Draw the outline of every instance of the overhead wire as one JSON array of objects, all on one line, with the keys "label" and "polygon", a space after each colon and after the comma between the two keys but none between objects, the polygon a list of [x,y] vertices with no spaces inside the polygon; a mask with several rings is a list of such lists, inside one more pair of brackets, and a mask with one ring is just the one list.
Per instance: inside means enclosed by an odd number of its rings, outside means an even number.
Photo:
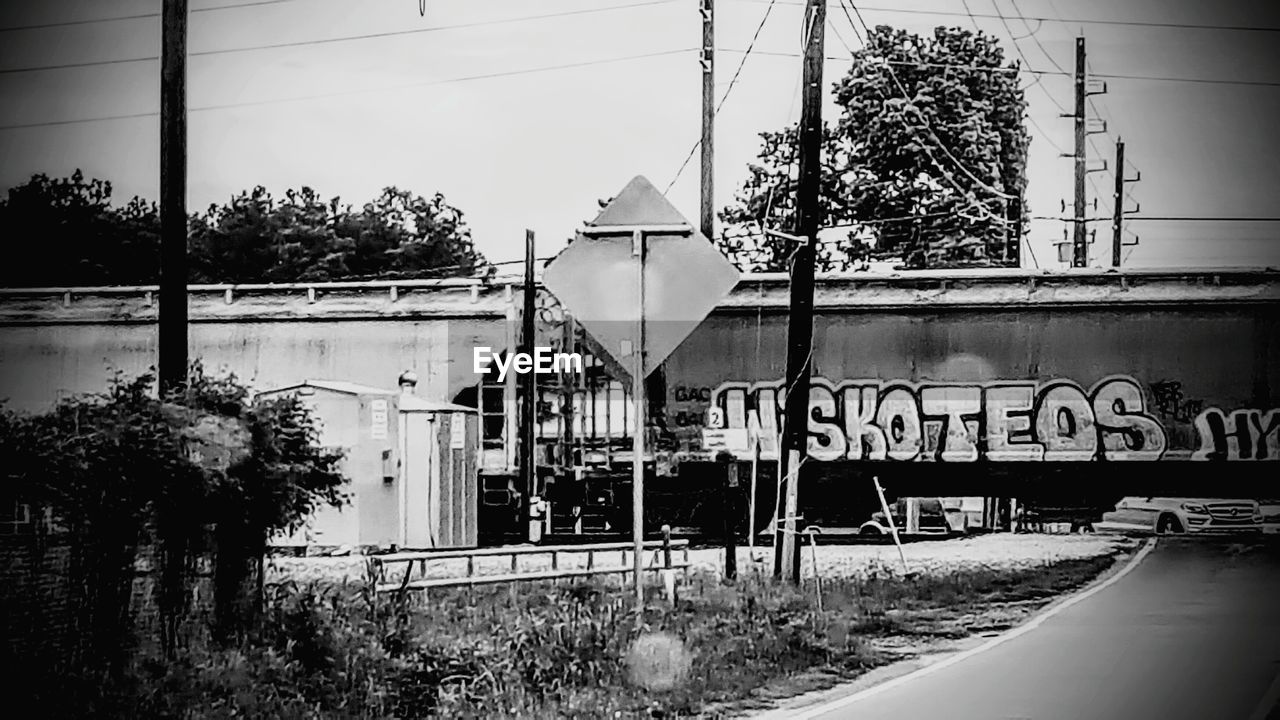
[{"label": "overhead wire", "polygon": [[[620,5],[614,5],[515,17],[441,25],[423,28],[415,28],[314,39],[188,52],[188,57],[203,57],[322,45],[415,35],[452,30],[499,25],[629,9],[651,6],[671,4],[679,0],[647,0]],[[0,74],[12,74],[159,61],[159,55],[55,64],[0,69]]]},{"label": "overhead wire", "polygon": [[[441,79],[382,87],[370,87],[290,97],[189,107],[189,112],[202,112],[279,104],[384,92],[438,85],[515,76],[570,69],[694,52],[697,48],[679,49],[562,64]],[[159,116],[159,112],[143,112],[64,120],[0,125],[0,131],[58,126]]]},{"label": "overhead wire", "polygon": [[[1158,21],[1108,20],[1089,18],[1074,18],[1050,17],[1019,14],[1015,16],[1005,16],[1011,19],[1059,23],[1069,25],[1096,25],[1142,27],[1214,31],[1224,31],[1280,33],[1280,27],[1240,25],[1179,23]],[[959,11],[929,10],[909,8],[864,5],[860,8],[867,12],[873,12],[966,18],[967,14]],[[782,4],[803,7],[804,3],[798,0],[778,0]],[[995,15],[974,12],[975,17],[995,19]],[[739,2],[761,3],[767,0],[735,0]]]},{"label": "overhead wire", "polygon": [[[1164,76],[1151,76],[1108,73],[1092,75],[1097,78],[1131,80],[1129,81],[1184,83],[1231,86],[1280,87],[1280,81],[1241,80],[1222,78],[1195,78]],[[962,69],[984,72],[996,72],[1023,73],[1035,75],[1059,75],[1069,78],[1073,73],[1056,70],[1047,70],[1031,68],[1010,68],[971,66],[957,64],[935,63],[928,63],[913,61],[890,61],[885,64],[896,66],[927,67]],[[779,51],[766,51],[756,49],[754,54],[759,56],[801,58],[801,53]],[[829,61],[842,61],[848,58],[828,55],[823,58]],[[721,47],[720,52],[742,53],[742,50]]]},{"label": "overhead wire", "polygon": [[[994,188],[980,179],[965,167],[945,146],[933,130],[927,118],[915,106],[910,96],[891,65],[885,65],[888,75],[909,107],[914,109],[928,132],[944,155],[948,157],[957,168],[978,186],[998,197],[1007,200],[1015,199],[1014,196]],[[911,133],[920,143],[921,147],[946,180],[962,198],[968,194],[937,159],[927,143],[922,140],[914,127],[909,127]],[[849,14],[850,7],[869,39],[873,33],[853,1],[839,0],[842,10],[852,25],[854,19]],[[977,209],[993,222],[1008,224],[1009,220],[997,216],[981,203],[973,201],[971,206]]]},{"label": "overhead wire", "polygon": [[[1039,133],[1041,137],[1057,151],[1061,154],[1067,153],[1039,123],[1031,113],[1027,111],[1026,118]],[[1042,83],[1043,73],[1036,73],[1030,86],[1019,88],[1023,93],[1032,86],[1038,87],[1047,98],[1063,112],[1067,112],[1065,108]],[[1001,21],[1013,43],[1014,48],[1028,68],[1031,63],[1022,50],[1013,34],[1011,27],[1001,14]],[[981,30],[976,19],[973,15],[967,1],[964,0],[964,7],[976,29]],[[999,11],[996,0],[992,0],[992,4]]]},{"label": "overhead wire", "polygon": [[[1031,66],[1030,60],[1023,51],[1014,34],[1011,26],[999,9],[998,0],[991,0],[993,8],[995,8],[1001,23],[1012,41],[1014,49],[1027,67]],[[1067,112],[1066,108],[1043,84],[1043,74],[1035,74],[1033,84],[1038,87],[1047,98],[1062,112]],[[967,0],[965,0],[966,12],[969,8]],[[973,21],[976,28],[977,22],[975,17]]]},{"label": "overhead wire", "polygon": [[[1061,66],[1053,56],[1047,50],[1038,36],[1039,25],[1036,32],[1032,32],[1030,36],[1047,60],[1060,72],[1064,75],[1071,75],[1071,73]],[[1030,29],[1029,23],[1018,6],[1017,0],[1011,0],[1011,3],[1017,15],[1028,29]],[[1041,23],[1044,21],[1038,18],[1036,23]],[[992,0],[993,4],[997,0]]]},{"label": "overhead wire", "polygon": [[[756,30],[734,73],[730,82],[713,111],[713,118],[718,114],[732,92],[753,49],[774,7],[773,0],[766,9]],[[671,181],[663,192],[664,197],[677,182],[693,156],[701,145],[701,138],[699,137]]]},{"label": "overhead wire", "polygon": [[[0,32],[13,32],[115,22],[162,17],[162,12],[151,12],[111,17],[50,22],[16,26],[0,27]],[[192,14],[225,10],[231,10],[252,7],[298,2],[300,0],[256,0],[252,2],[237,3],[198,8],[190,8],[188,12]]]}]

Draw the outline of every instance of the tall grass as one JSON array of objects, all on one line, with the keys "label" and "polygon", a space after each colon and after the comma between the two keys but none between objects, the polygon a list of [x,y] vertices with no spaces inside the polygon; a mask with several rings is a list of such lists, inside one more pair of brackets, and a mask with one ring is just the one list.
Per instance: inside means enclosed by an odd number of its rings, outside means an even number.
[{"label": "tall grass", "polygon": [[[707,574],[691,575],[673,609],[656,588],[640,612],[616,581],[592,580],[569,584],[529,583],[518,588],[492,587],[435,591],[425,598],[374,599],[356,585],[279,586],[271,592],[259,631],[234,650],[194,650],[174,664],[151,666],[118,692],[105,714],[170,718],[313,718],[517,718],[688,717],[718,704],[744,699],[755,687],[805,669],[825,668],[850,676],[887,661],[871,641],[887,635],[930,631],[930,612],[1039,598],[1085,582],[1111,563],[1108,557],[1012,572],[973,570],[907,579],[880,568],[857,578],[824,582],[823,612],[818,612],[812,587],[794,588],[750,572],[730,586]],[[628,651],[638,638],[675,638],[672,659],[682,661],[676,686],[664,691],[646,691],[628,671]]]}]

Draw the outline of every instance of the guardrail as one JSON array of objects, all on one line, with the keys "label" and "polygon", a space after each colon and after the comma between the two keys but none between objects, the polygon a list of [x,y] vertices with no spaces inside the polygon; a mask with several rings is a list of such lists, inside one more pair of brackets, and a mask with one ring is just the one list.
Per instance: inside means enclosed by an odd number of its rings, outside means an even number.
[{"label": "guardrail", "polygon": [[[398,592],[436,588],[467,587],[525,581],[550,580],[612,574],[626,574],[635,572],[627,557],[635,550],[631,542],[553,546],[519,546],[515,547],[393,553],[369,558],[374,570],[374,588],[376,593]],[[687,571],[690,566],[688,540],[670,540],[669,532],[665,532],[662,540],[646,541],[642,546],[645,552],[654,551],[654,559],[645,571]],[[427,577],[427,568],[432,561],[467,559],[466,575],[462,577]],[[476,575],[475,568],[477,558],[508,557],[511,562],[510,572]],[[520,571],[519,557],[550,555],[551,570]],[[562,556],[586,554],[586,567],[560,568],[559,561]],[[596,566],[598,554],[620,553],[620,565]],[[405,568],[399,580],[388,580],[388,566],[404,564]],[[681,559],[673,561],[672,554],[678,551],[683,555]],[[415,579],[415,566],[419,569]]]}]

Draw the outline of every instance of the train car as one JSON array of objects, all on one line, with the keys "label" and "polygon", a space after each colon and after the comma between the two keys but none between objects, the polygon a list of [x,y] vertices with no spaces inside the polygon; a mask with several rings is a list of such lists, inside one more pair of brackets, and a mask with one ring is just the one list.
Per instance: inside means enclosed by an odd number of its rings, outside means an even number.
[{"label": "train car", "polygon": [[[1098,513],[1158,485],[1162,494],[1251,493],[1275,497],[1274,461],[1280,457],[1280,273],[1273,269],[990,271],[864,273],[818,276],[808,446],[800,482],[803,522],[834,528],[859,528],[880,508],[870,478],[878,477],[893,501],[900,497],[989,498],[968,506],[980,529],[1010,526],[1011,498]],[[537,290],[536,345],[585,355],[583,370],[536,376],[535,481],[531,486],[519,473],[517,375],[500,373],[477,349],[504,356],[517,348],[521,289],[518,281],[498,279],[268,286],[212,286],[191,288],[192,355],[261,387],[280,387],[310,376],[377,385],[409,368],[419,374],[423,396],[477,408],[481,426],[479,515],[482,535],[494,539],[537,533],[548,538],[618,532],[630,526],[631,424],[630,390],[610,376],[608,362],[547,292]],[[727,496],[716,452],[746,436],[736,461],[753,517],[735,513],[740,532],[767,527],[775,504],[787,316],[787,277],[749,274],[648,381],[647,519],[653,527],[719,528]],[[155,288],[84,288],[0,291],[0,395],[19,408],[40,407],[61,393],[101,390],[109,367],[136,373],[155,363]]]}]

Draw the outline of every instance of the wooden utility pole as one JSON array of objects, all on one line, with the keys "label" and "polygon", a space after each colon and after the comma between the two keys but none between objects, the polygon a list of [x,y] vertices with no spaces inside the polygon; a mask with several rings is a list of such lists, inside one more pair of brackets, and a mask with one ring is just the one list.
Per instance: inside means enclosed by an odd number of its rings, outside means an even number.
[{"label": "wooden utility pole", "polygon": [[[527,524],[527,534],[529,542],[537,542],[540,538],[533,528],[533,499],[537,494],[535,417],[536,409],[536,375],[532,372],[526,372],[519,376],[519,386],[521,402],[519,417],[519,458],[520,472],[524,487],[524,512]],[[535,337],[535,305],[536,289],[534,283],[534,232],[526,229],[526,238],[520,343],[520,352],[532,357],[534,353]]]},{"label": "wooden utility pole", "polygon": [[188,0],[164,0],[162,19],[160,178],[161,249],[158,328],[158,379],[162,395],[185,385],[188,363],[187,246],[186,177],[187,172],[186,69]]},{"label": "wooden utility pole", "polygon": [[819,198],[821,175],[822,120],[821,115],[826,0],[808,0],[805,12],[802,111],[799,133],[799,180],[796,193],[797,223],[795,235],[802,240],[792,258],[785,399],[785,419],[782,449],[783,516],[776,521],[775,552],[775,576],[798,584],[800,579],[800,544],[797,539],[798,482],[801,459],[807,454],[809,380],[812,364],[813,298],[817,234],[821,223]]},{"label": "wooden utility pole", "polygon": [[702,28],[703,32],[701,65],[702,69],[702,115],[701,148],[701,185],[700,230],[707,239],[714,241],[714,203],[713,152],[714,148],[713,135],[715,107],[714,96],[714,0],[701,0]]},{"label": "wooden utility pole", "polygon": [[1115,181],[1113,204],[1113,223],[1112,266],[1119,269],[1122,263],[1121,254],[1125,195],[1124,144],[1123,140],[1118,138],[1116,144],[1116,155],[1114,175]]},{"label": "wooden utility pole", "polygon": [[1086,146],[1087,130],[1085,105],[1087,95],[1086,60],[1085,37],[1077,37],[1076,42],[1075,67],[1074,160],[1073,267],[1086,267],[1088,263],[1088,249],[1086,233],[1086,194],[1087,150]]}]

